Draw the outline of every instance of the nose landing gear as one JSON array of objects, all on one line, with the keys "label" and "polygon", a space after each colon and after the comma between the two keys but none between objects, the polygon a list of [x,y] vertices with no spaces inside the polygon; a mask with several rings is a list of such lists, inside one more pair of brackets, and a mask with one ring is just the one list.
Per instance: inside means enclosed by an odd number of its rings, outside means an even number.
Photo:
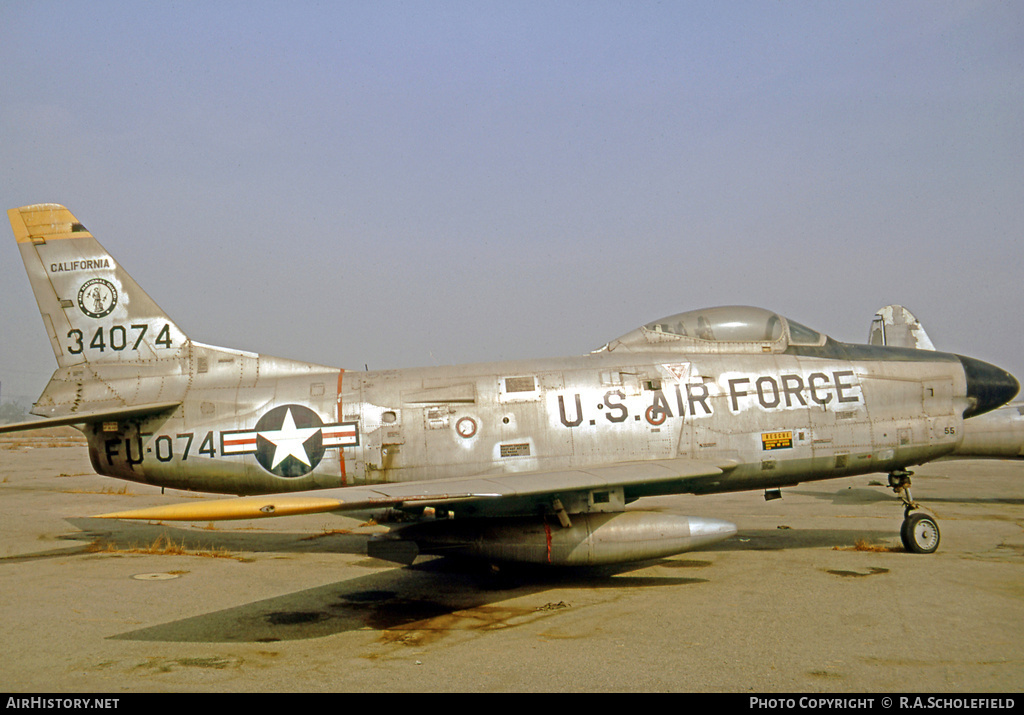
[{"label": "nose landing gear", "polygon": [[907,552],[926,554],[935,552],[939,544],[940,534],[936,521],[930,516],[924,513],[912,511],[921,508],[912,498],[910,490],[912,472],[902,469],[890,473],[888,477],[889,485],[904,503],[904,520],[900,530],[901,540]]}]

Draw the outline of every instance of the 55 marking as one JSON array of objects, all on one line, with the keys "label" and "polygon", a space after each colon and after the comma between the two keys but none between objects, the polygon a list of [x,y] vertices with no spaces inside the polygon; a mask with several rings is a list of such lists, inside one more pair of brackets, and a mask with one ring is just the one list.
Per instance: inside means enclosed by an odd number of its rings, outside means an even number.
[{"label": "55 marking", "polygon": [[[122,325],[113,325],[105,333],[103,326],[98,327],[89,341],[88,345],[85,344],[85,335],[82,330],[76,328],[68,331],[67,336],[72,342],[65,347],[69,353],[74,355],[81,354],[86,348],[103,352],[108,348],[115,351],[132,350],[138,350],[150,326],[146,324],[131,324],[129,329]],[[158,346],[166,348],[172,347],[169,325],[165,323],[160,329],[154,342]],[[129,334],[129,330],[139,332]]]}]

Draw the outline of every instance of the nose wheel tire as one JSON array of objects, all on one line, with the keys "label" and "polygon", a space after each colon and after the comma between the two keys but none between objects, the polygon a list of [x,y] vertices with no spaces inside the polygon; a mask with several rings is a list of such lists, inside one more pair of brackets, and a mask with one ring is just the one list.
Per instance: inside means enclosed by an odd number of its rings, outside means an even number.
[{"label": "nose wheel tire", "polygon": [[901,528],[901,540],[907,552],[926,554],[935,552],[939,544],[940,538],[939,529],[934,519],[923,513],[913,513],[906,516]]}]

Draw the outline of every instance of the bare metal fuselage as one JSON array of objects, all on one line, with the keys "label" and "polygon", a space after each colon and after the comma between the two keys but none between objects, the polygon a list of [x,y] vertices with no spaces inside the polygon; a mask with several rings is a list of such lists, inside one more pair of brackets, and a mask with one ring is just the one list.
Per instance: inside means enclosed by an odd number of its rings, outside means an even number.
[{"label": "bare metal fuselage", "polygon": [[[87,432],[94,468],[102,474],[166,487],[237,494],[269,493],[486,474],[579,468],[632,460],[656,460],[688,455],[730,467],[723,475],[690,480],[670,487],[632,487],[624,499],[669,492],[709,492],[776,487],[804,481],[895,469],[935,459],[954,450],[961,439],[967,397],[964,370],[956,356],[939,353],[903,355],[900,349],[851,346],[857,359],[794,354],[766,355],[647,353],[605,350],[579,357],[387,371],[351,372],[189,343],[171,359],[178,369],[169,377],[165,359],[161,378],[142,399],[182,401],[180,408],[150,419],[91,425]],[[308,406],[327,425],[346,425],[357,434],[349,445],[323,449],[319,463],[307,475],[273,475],[249,453],[231,453],[230,437],[252,429],[272,405]],[[58,373],[38,405],[43,411],[81,393],[80,375]],[[118,378],[101,373],[123,371],[129,366],[94,366],[102,389],[118,393],[148,389],[136,371]]]}]

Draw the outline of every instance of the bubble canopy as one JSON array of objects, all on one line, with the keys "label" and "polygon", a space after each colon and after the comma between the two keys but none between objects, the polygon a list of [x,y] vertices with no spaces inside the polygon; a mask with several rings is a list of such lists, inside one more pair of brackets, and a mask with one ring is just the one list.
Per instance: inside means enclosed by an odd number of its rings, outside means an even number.
[{"label": "bubble canopy", "polygon": [[609,343],[604,349],[613,350],[620,347],[631,350],[644,349],[675,349],[674,342],[679,348],[720,351],[742,351],[746,348],[762,352],[780,352],[790,345],[822,345],[827,338],[818,332],[766,309],[748,306],[725,306],[690,311],[669,316],[649,323]]}]

